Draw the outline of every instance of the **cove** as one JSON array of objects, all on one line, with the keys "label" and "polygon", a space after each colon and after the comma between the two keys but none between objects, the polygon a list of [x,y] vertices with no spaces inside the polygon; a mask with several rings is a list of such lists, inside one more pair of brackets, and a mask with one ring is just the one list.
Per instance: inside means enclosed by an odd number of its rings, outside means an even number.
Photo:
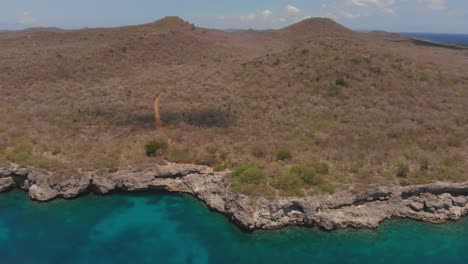
[{"label": "cove", "polygon": [[1,263],[303,263],[465,263],[468,259],[468,220],[439,225],[435,225],[405,220],[394,220],[383,223],[377,230],[340,230],[327,232],[312,228],[290,228],[274,231],[243,232],[221,215],[210,211],[203,203],[188,195],[160,193],[120,194],[105,196],[91,195],[74,200],[56,200],[49,203],[39,203],[30,201],[25,193],[14,191],[0,196],[0,249]]}]

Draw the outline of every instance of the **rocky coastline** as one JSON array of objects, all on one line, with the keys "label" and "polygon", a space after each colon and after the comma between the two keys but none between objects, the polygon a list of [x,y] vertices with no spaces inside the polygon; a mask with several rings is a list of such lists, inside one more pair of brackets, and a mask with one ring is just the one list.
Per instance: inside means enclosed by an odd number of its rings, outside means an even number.
[{"label": "rocky coastline", "polygon": [[292,225],[299,226],[317,226],[326,230],[346,228],[377,228],[382,221],[393,218],[406,218],[433,223],[442,223],[453,220],[458,220],[468,213],[468,182],[460,183],[437,182],[425,185],[382,187],[365,191],[340,191],[333,195],[325,194],[299,198],[283,198],[273,201],[258,197],[252,197],[231,192],[228,183],[225,179],[229,172],[214,172],[212,168],[195,165],[168,163],[152,167],[123,169],[115,171],[107,171],[85,172],[72,177],[66,177],[48,172],[12,164],[7,168],[0,168],[0,193],[16,188],[26,191],[32,200],[44,202],[59,198],[71,199],[86,193],[107,194],[116,191],[126,191],[130,192],[156,190],[191,194],[206,203],[208,207],[225,215],[242,228],[246,230],[268,229],[277,229]]}]

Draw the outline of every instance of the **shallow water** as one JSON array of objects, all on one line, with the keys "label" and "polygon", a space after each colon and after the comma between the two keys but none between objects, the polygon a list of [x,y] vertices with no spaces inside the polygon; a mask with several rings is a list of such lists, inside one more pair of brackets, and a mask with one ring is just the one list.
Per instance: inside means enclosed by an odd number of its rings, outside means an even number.
[{"label": "shallow water", "polygon": [[189,196],[151,193],[126,195],[122,194],[107,196],[89,196],[70,201],[58,200],[46,204],[29,201],[25,193],[13,192],[0,195],[0,263],[296,263],[300,262],[309,263],[468,263],[468,220],[442,225],[433,225],[410,221],[392,221],[384,223],[378,230],[345,230],[329,232],[304,228],[290,228],[278,231],[243,233],[222,215],[209,211],[204,204]]}]

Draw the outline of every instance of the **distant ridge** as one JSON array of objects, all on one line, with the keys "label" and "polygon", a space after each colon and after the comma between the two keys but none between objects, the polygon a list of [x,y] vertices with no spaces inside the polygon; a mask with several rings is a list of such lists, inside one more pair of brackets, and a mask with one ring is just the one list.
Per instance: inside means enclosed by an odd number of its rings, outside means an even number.
[{"label": "distant ridge", "polygon": [[[310,31],[349,32],[353,32],[351,30],[332,20],[333,19],[317,17],[318,18],[310,18],[280,29],[244,29],[240,28],[222,29],[217,29],[226,32],[246,33],[282,31],[294,32],[298,33],[302,31]],[[33,27],[20,30],[0,30],[0,32],[28,31],[33,32],[50,31],[48,32],[81,30],[100,29],[105,29],[136,28],[159,27],[157,28],[174,29],[180,27],[195,27],[194,25],[184,20],[178,16],[165,16],[165,17],[148,23],[113,27],[86,27],[78,29],[64,29],[57,27]]]},{"label": "distant ridge", "polygon": [[156,25],[175,26],[179,26],[189,24],[181,18],[177,16],[167,16],[160,19],[143,25]]},{"label": "distant ridge", "polygon": [[304,33],[313,31],[314,32],[322,32],[326,31],[331,32],[337,32],[348,33],[353,31],[340,24],[339,24],[331,19],[327,18],[310,18],[306,19],[282,29],[284,31],[299,33],[303,32]]},{"label": "distant ridge", "polygon": [[28,31],[32,32],[39,31],[45,31],[52,32],[61,31],[65,31],[65,29],[63,29],[56,27],[32,27],[24,29],[24,31]]}]

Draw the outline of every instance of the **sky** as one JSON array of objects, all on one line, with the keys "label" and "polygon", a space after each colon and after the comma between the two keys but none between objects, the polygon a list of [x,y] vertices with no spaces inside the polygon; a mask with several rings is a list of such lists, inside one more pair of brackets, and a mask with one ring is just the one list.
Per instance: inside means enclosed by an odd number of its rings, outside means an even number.
[{"label": "sky", "polygon": [[381,30],[396,32],[468,33],[468,0],[309,0],[126,0],[0,0],[0,30],[7,29],[21,29],[31,27],[56,27],[69,29],[89,27],[108,27],[139,24],[155,21],[165,16],[178,16],[200,27],[224,29],[260,29],[281,28],[310,17],[328,17],[354,30]]}]

